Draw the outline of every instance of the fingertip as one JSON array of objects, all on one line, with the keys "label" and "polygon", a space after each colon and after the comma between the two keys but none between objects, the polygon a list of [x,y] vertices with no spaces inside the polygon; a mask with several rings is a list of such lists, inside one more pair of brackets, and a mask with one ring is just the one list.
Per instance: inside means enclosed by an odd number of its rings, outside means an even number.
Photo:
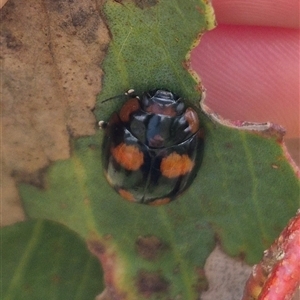
[{"label": "fingertip", "polygon": [[220,24],[244,25],[257,26],[270,26],[288,28],[299,28],[299,0],[250,0],[214,0],[213,5],[217,21]]}]

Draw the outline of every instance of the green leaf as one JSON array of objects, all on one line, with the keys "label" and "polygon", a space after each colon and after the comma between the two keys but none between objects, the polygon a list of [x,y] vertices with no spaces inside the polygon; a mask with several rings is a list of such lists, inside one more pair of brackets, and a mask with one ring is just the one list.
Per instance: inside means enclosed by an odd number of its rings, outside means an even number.
[{"label": "green leaf", "polygon": [[[204,1],[196,0],[159,1],[155,0],[135,1],[107,1],[104,10],[112,37],[108,53],[103,66],[104,71],[103,86],[99,100],[103,100],[115,95],[122,94],[132,88],[138,93],[158,88],[164,88],[184,97],[194,103],[200,99],[199,90],[195,87],[196,81],[187,71],[186,60],[192,47],[199,40],[199,34],[213,28],[215,21],[212,7]],[[98,107],[95,112],[97,118],[107,120],[113,110],[120,106],[117,101],[110,101],[109,105],[103,105]]]},{"label": "green leaf", "polygon": [[[202,269],[206,258],[214,247],[216,234],[223,247],[229,254],[242,256],[249,264],[258,261],[263,251],[272,241],[297,209],[299,198],[299,180],[286,159],[278,136],[261,132],[230,128],[211,121],[205,114],[198,112],[205,132],[205,146],[203,162],[192,186],[177,200],[165,206],[157,207],[128,203],[113,191],[104,178],[101,160],[101,149],[103,133],[99,131],[96,135],[73,141],[71,159],[54,163],[47,171],[42,189],[21,183],[20,191],[27,214],[33,218],[39,217],[60,222],[76,232],[87,241],[89,248],[102,262],[107,285],[116,297],[127,299],[197,299],[200,291],[206,287]],[[123,93],[131,87],[139,93],[154,88],[166,88],[184,97],[188,103],[197,106],[200,98],[199,85],[184,67],[184,61],[191,46],[199,34],[214,24],[210,5],[197,0],[159,1],[151,0],[137,1],[106,1],[105,13],[112,36],[112,40],[104,65],[104,85],[95,113],[98,120],[107,119],[122,103],[117,100],[100,103],[104,99]]]},{"label": "green leaf", "polygon": [[79,239],[78,235],[66,228],[58,224],[48,221],[39,220],[21,223],[1,229],[1,256],[2,260],[1,285],[1,299],[5,300],[20,299],[24,300],[28,299],[32,300],[37,299],[69,299],[76,300],[92,299],[103,289],[102,275],[96,258],[91,255],[83,241]]}]

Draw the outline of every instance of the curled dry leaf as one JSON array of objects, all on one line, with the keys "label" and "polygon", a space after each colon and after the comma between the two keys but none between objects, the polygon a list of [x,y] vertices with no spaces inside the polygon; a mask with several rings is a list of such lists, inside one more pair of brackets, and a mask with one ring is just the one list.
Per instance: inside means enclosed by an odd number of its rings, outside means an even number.
[{"label": "curled dry leaf", "polygon": [[[50,162],[68,158],[70,154],[69,137],[93,134],[95,121],[92,111],[96,100],[96,96],[100,90],[102,73],[100,67],[109,39],[107,28],[100,16],[98,7],[94,1],[45,1],[25,2],[10,0],[1,10],[1,29],[0,34],[3,65],[2,74],[3,91],[2,100],[3,164],[5,168],[5,176],[13,175],[19,180],[30,182],[42,181],[43,173],[39,171],[47,166]],[[4,195],[16,194],[14,184],[4,186]],[[2,204],[11,203],[10,198],[4,198]],[[5,225],[14,221],[4,220]],[[23,219],[21,215],[13,220]],[[39,175],[31,175],[38,171]]]}]

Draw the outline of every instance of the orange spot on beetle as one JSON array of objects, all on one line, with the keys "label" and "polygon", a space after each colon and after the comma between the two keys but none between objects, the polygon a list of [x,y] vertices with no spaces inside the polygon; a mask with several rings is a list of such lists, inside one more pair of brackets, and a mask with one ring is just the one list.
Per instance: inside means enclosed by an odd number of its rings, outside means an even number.
[{"label": "orange spot on beetle", "polygon": [[163,205],[169,203],[171,199],[169,198],[161,198],[163,199],[158,199],[148,203],[149,205],[154,206],[158,206]]},{"label": "orange spot on beetle", "polygon": [[116,147],[111,149],[112,154],[116,161],[122,166],[126,169],[131,171],[138,170],[143,163],[144,161],[144,156],[142,152],[136,146],[132,145],[127,145],[123,143],[121,143]]},{"label": "orange spot on beetle", "polygon": [[122,106],[122,107],[119,113],[120,119],[124,122],[129,122],[130,118],[130,114],[140,109],[140,104],[137,98],[133,98],[129,100]]},{"label": "orange spot on beetle", "polygon": [[131,193],[126,190],[122,189],[119,189],[118,192],[122,197],[131,202],[135,202],[135,198],[134,197]]},{"label": "orange spot on beetle", "polygon": [[194,162],[190,159],[188,155],[185,154],[181,155],[175,152],[173,152],[168,156],[162,159],[162,160],[160,168],[162,175],[169,178],[174,178],[179,176],[184,175],[191,171],[194,166]]}]

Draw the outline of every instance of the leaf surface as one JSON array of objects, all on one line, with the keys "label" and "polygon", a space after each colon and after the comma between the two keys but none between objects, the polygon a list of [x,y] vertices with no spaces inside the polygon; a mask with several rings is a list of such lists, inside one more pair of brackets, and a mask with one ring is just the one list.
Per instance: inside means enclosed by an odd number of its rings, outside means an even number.
[{"label": "leaf surface", "polygon": [[43,299],[69,299],[76,300],[93,299],[99,292],[102,288],[103,284],[101,271],[96,258],[91,255],[83,241],[79,239],[76,234],[63,226],[49,221],[39,220],[16,224],[12,226],[1,229],[1,256],[2,260],[1,285],[1,299],[5,300],[12,299],[22,299],[26,300]]}]

